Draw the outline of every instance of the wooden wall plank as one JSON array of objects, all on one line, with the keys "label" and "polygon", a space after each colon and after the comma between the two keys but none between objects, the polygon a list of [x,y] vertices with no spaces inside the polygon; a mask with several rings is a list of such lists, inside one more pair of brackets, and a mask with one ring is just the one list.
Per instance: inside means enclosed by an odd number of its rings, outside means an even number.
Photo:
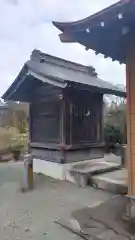
[{"label": "wooden wall plank", "polygon": [[32,116],[31,125],[31,141],[34,142],[44,143],[49,142],[60,143],[60,107],[61,109],[60,102],[60,96],[61,90],[58,88],[54,86],[47,84],[40,86],[33,94],[33,100],[31,104],[31,112]]}]

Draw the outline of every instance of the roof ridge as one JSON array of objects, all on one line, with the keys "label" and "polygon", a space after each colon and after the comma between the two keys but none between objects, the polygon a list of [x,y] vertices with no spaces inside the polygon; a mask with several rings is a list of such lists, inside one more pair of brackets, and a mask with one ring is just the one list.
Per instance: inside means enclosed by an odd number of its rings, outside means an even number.
[{"label": "roof ridge", "polygon": [[90,74],[92,76],[97,76],[97,75],[96,71],[94,67],[90,65],[91,66],[84,65],[80,63],[77,63],[72,61],[66,60],[66,59],[55,56],[41,52],[40,50],[34,49],[32,52],[30,59],[34,61],[40,61],[40,63],[50,62],[51,63],[59,66],[64,67],[68,69],[73,69],[71,70],[79,71]]}]

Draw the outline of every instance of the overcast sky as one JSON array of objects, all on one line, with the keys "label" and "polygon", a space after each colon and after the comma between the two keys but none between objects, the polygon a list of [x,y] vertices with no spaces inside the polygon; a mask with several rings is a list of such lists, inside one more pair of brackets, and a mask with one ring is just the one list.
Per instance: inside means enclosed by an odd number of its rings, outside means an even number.
[{"label": "overcast sky", "polygon": [[62,44],[59,39],[58,35],[58,31],[51,23],[52,20],[63,21],[68,21],[77,20],[86,17],[107,6],[117,2],[117,0],[0,0],[0,78],[1,82],[0,87],[0,96],[13,81],[23,65],[25,61],[29,59],[31,51],[36,48],[44,52],[84,64],[93,65],[101,78],[107,81],[109,81],[115,84],[121,84],[125,83],[125,67],[120,65],[116,62],[112,62],[111,59],[104,59],[102,55],[97,56],[90,50],[86,52],[84,47],[78,44]]}]

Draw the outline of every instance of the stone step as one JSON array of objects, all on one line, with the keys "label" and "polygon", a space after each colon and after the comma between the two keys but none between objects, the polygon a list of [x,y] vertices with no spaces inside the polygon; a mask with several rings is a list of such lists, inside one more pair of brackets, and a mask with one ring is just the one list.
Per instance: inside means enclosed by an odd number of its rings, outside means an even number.
[{"label": "stone step", "polygon": [[92,161],[86,164],[83,164],[77,165],[73,167],[72,168],[70,171],[75,172],[86,173],[90,173],[92,175],[100,173],[104,173],[115,170],[119,170],[121,167],[121,165],[119,164],[106,162],[104,161]]},{"label": "stone step", "polygon": [[127,194],[128,189],[127,184],[127,174],[125,169],[121,169],[121,170],[114,171],[109,173],[97,175],[91,177],[91,182],[90,184],[94,187],[99,189],[103,189],[104,190],[109,191],[115,194]]},{"label": "stone step", "polygon": [[74,178],[74,182],[78,184],[80,187],[84,187],[88,185],[89,182],[91,182],[91,179],[93,175],[96,175],[115,171],[121,169],[121,165],[120,164],[110,163],[103,161],[92,161],[86,164],[83,164],[73,167],[70,171],[71,176]]}]

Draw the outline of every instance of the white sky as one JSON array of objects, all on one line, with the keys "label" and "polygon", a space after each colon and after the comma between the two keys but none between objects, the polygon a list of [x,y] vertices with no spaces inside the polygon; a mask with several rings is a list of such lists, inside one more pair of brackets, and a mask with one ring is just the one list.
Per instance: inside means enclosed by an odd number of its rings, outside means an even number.
[{"label": "white sky", "polygon": [[51,23],[52,20],[63,21],[68,21],[77,20],[86,17],[107,6],[117,2],[117,0],[0,0],[0,55],[1,53],[0,62],[0,78],[1,82],[0,87],[0,97],[14,80],[26,60],[28,60],[32,50],[35,48],[39,49],[44,52],[84,64],[93,65],[101,78],[107,81],[109,81],[115,84],[125,84],[125,66],[121,66],[116,62],[112,62],[111,59],[106,59],[101,55],[97,56],[90,50],[86,52],[84,47],[78,44],[64,44],[60,42],[58,35],[58,31]]}]

